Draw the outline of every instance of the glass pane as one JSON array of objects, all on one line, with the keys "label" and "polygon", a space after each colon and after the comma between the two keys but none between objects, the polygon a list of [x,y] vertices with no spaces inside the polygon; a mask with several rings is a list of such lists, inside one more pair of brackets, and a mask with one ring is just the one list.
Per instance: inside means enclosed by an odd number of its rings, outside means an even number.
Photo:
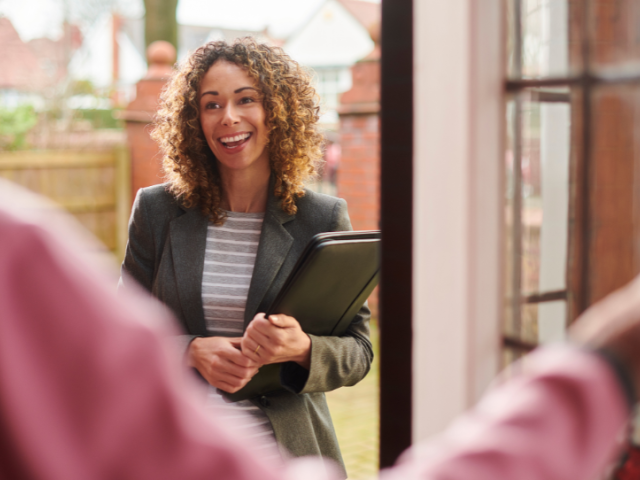
[{"label": "glass pane", "polygon": [[522,326],[520,339],[531,344],[536,344],[538,340],[538,307],[543,304],[526,304],[522,306]]},{"label": "glass pane", "polygon": [[539,338],[538,316],[543,314],[550,321],[541,334],[545,339],[555,335],[553,326],[558,322],[563,326],[566,312],[543,307],[540,314],[536,304],[522,305],[521,300],[526,295],[566,289],[567,249],[568,244],[569,166],[571,131],[571,108],[573,96],[568,88],[549,90],[527,90],[507,103],[507,138],[505,167],[506,187],[505,240],[506,252],[505,334],[530,342],[537,343]]},{"label": "glass pane", "polygon": [[506,124],[507,128],[504,165],[505,171],[505,226],[504,230],[505,236],[504,242],[505,250],[504,254],[505,276],[504,315],[504,334],[510,336],[517,337],[519,332],[515,316],[519,316],[519,310],[515,311],[513,303],[515,292],[520,290],[519,283],[514,281],[515,277],[519,278],[519,262],[513,262],[519,255],[514,250],[514,237],[516,233],[514,226],[515,209],[514,202],[515,177],[514,162],[515,139],[514,130],[516,100],[512,100],[507,103],[506,116]]},{"label": "glass pane", "polygon": [[502,360],[502,368],[501,377],[506,379],[516,375],[520,372],[519,368],[519,364],[513,364],[517,361],[524,357],[526,352],[524,352],[518,349],[507,347],[503,348],[501,362]]},{"label": "glass pane", "polygon": [[566,281],[569,181],[570,123],[570,99],[568,91],[530,92],[522,99],[522,144],[520,161],[522,168],[522,272],[521,293],[545,292],[566,289]]},{"label": "glass pane", "polygon": [[532,78],[565,76],[580,68],[579,18],[575,3],[567,0],[508,0],[507,17],[507,56],[508,73],[511,78]]},{"label": "glass pane", "polygon": [[566,337],[566,320],[567,316],[566,307],[566,301],[554,301],[552,302],[546,302],[538,304],[538,314],[537,323],[538,343],[542,344],[563,341]]},{"label": "glass pane", "polygon": [[638,73],[640,69],[640,2],[636,0],[618,0],[614,1],[594,0],[589,0],[591,60],[594,70],[602,72],[606,70],[615,69],[620,73]]}]

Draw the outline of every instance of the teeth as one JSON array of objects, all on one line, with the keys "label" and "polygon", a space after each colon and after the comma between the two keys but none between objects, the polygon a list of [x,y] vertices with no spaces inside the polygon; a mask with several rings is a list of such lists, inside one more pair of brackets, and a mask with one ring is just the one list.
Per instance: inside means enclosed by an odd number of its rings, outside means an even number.
[{"label": "teeth", "polygon": [[220,138],[220,141],[224,143],[238,142],[247,138],[250,136],[250,133],[244,133],[242,134],[236,135],[232,137],[224,137]]}]

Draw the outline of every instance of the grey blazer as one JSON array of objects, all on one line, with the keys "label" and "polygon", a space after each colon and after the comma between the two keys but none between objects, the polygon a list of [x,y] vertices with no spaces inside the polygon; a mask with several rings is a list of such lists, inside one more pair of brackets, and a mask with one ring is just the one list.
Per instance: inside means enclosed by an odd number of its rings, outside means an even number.
[{"label": "grey blazer", "polygon": [[[166,189],[166,185],[158,185],[138,190],[129,225],[129,239],[123,264],[119,288],[126,288],[132,277],[172,310],[186,333],[180,338],[184,349],[195,336],[207,336],[201,294],[201,287],[208,220],[197,208],[184,209]],[[277,440],[295,456],[319,455],[333,459],[345,470],[324,393],[342,386],[354,385],[368,373],[373,356],[369,335],[369,310],[365,305],[356,316],[344,337],[311,336],[311,366],[309,372],[292,361],[283,365],[281,381],[287,390],[253,399],[254,403],[263,410],[271,421]],[[245,311],[245,328],[257,312],[264,311],[276,296],[304,248],[313,235],[322,232],[352,230],[344,200],[306,190],[305,196],[297,200],[298,213],[289,216],[280,207],[279,202],[272,194],[269,198]]]}]

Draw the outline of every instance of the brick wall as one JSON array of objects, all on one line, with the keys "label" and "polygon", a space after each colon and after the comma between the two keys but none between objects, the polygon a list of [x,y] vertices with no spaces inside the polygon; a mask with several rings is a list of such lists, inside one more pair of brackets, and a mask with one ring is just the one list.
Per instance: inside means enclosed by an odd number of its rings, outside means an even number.
[{"label": "brick wall", "polygon": [[340,141],[342,154],[337,175],[337,194],[348,202],[349,212],[354,230],[364,230],[379,229],[379,198],[380,194],[379,183],[379,115],[375,114],[358,114],[340,115]]},{"label": "brick wall", "polygon": [[[337,172],[337,195],[347,201],[349,213],[354,230],[379,230],[380,208],[380,151],[379,128],[380,54],[378,46],[367,57],[352,67],[353,84],[351,89],[342,95],[339,109],[341,157]],[[377,288],[368,300],[374,317],[378,315],[378,296]]]},{"label": "brick wall", "polygon": [[340,141],[342,155],[337,173],[337,194],[348,202],[350,216],[355,230],[379,229],[379,166],[380,162],[379,131],[380,56],[378,46],[365,58],[352,66],[352,88],[341,96],[339,109],[340,125]]},{"label": "brick wall", "polygon": [[163,174],[161,164],[162,156],[157,145],[150,137],[151,123],[158,108],[158,100],[161,92],[172,72],[172,66],[175,61],[176,55],[175,48],[167,42],[158,41],[151,44],[147,50],[149,69],[145,77],[139,81],[136,87],[136,97],[121,114],[126,123],[126,129],[131,161],[131,174],[132,202],[139,189],[163,182]]}]

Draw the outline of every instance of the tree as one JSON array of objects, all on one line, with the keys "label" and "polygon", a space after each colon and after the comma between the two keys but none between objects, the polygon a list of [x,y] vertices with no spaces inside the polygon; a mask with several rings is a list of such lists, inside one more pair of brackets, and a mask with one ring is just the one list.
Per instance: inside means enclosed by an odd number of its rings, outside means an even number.
[{"label": "tree", "polygon": [[146,13],[145,18],[145,42],[147,47],[153,42],[159,40],[164,40],[169,42],[177,48],[178,27],[176,13],[178,0],[144,0]]}]

